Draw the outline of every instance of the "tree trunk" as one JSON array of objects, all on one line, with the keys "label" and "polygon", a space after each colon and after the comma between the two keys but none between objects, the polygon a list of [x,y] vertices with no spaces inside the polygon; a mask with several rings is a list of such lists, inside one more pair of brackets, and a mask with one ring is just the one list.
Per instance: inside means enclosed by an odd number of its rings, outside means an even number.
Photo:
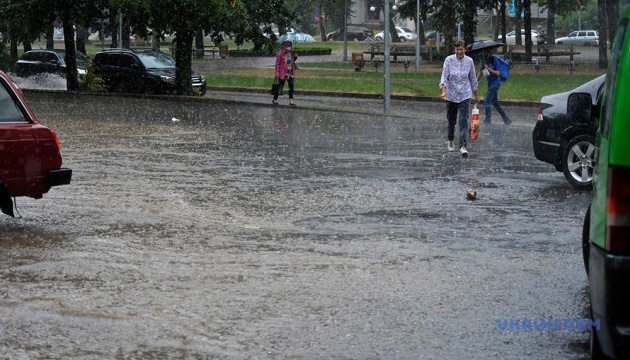
[{"label": "tree trunk", "polygon": [[51,23],[47,26],[46,31],[46,49],[54,49],[54,23]]},{"label": "tree trunk", "polygon": [[523,40],[521,36],[521,27],[522,23],[521,19],[522,5],[522,1],[520,0],[515,0],[515,13],[514,20],[515,40],[515,44],[518,45],[524,45],[522,40]]},{"label": "tree trunk", "polygon": [[192,46],[194,38],[194,33],[185,33],[180,31],[176,31],[176,37],[175,42],[177,51],[175,52],[176,70],[176,93],[180,95],[192,95],[193,93],[191,76],[192,76],[191,66],[192,60]]},{"label": "tree trunk", "polygon": [[555,44],[555,24],[556,6],[557,8],[556,0],[548,0],[547,27],[546,39],[548,44]]},{"label": "tree trunk", "polygon": [[606,0],[598,0],[598,15],[599,37],[600,40],[599,45],[599,59],[598,64],[600,69],[605,69],[608,67],[607,50],[607,28],[606,5]]},{"label": "tree trunk", "polygon": [[88,33],[87,29],[83,26],[81,25],[76,25],[76,50],[84,54],[87,54],[86,49],[86,45],[88,38]]},{"label": "tree trunk", "polygon": [[117,48],[120,46],[119,43],[119,20],[118,12],[117,8],[112,7],[110,10],[109,22],[111,25],[111,43],[110,47],[113,48]]},{"label": "tree trunk", "polygon": [[204,38],[203,29],[199,29],[196,33],[195,38],[195,57],[199,59],[204,57]]},{"label": "tree trunk", "polygon": [[395,25],[391,16],[391,9],[390,11],[389,28],[392,41],[393,42],[400,42],[400,38],[397,33]]},{"label": "tree trunk", "polygon": [[73,23],[65,18],[63,21],[64,45],[65,53],[66,73],[67,91],[78,91],[79,89],[78,76],[76,60],[76,54],[74,38],[74,30]]},{"label": "tree trunk", "polygon": [[452,15],[456,13],[454,2],[448,0],[443,2],[440,11],[440,15],[443,22],[443,29],[445,45],[443,53],[445,57],[454,53],[454,45],[453,34],[456,24],[456,17]]},{"label": "tree trunk", "polygon": [[474,41],[474,33],[476,22],[475,18],[477,5],[478,2],[475,0],[466,0],[465,5],[465,11],[463,15],[462,14],[463,19],[464,33],[464,40],[466,44],[472,44]]},{"label": "tree trunk", "polygon": [[129,49],[131,44],[130,39],[131,35],[130,30],[129,20],[128,16],[123,15],[122,32],[122,47],[125,48]]},{"label": "tree trunk", "polygon": [[533,41],[537,41],[537,39],[532,39],[531,26],[531,0],[523,0],[522,5],[523,9],[525,13],[524,23],[525,37],[526,44],[525,45],[526,58],[526,62],[531,63],[532,55],[532,49]]},{"label": "tree trunk", "polygon": [[[608,25],[607,25],[609,45],[611,48],[616,33],[618,21],[620,16],[619,7],[619,1],[615,0],[606,0],[606,18]],[[600,39],[606,39],[606,37],[602,37],[600,33]]]},{"label": "tree trunk", "polygon": [[507,32],[506,15],[506,6],[504,1],[501,1],[499,15],[500,13],[500,20],[501,34],[502,42],[504,45],[503,49],[503,53],[506,54],[507,50],[506,37]]}]

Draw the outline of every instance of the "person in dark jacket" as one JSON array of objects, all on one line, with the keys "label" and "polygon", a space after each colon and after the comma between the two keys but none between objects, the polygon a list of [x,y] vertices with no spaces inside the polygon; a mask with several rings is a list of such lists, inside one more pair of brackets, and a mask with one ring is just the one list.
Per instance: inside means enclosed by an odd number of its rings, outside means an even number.
[{"label": "person in dark jacket", "polygon": [[294,80],[296,73],[297,67],[295,64],[298,56],[292,49],[292,42],[288,41],[285,41],[281,43],[281,48],[276,57],[275,68],[275,76],[279,81],[279,85],[273,95],[272,104],[278,104],[277,100],[279,95],[280,89],[282,89],[285,83],[288,82],[289,88],[289,105],[295,106],[293,98],[294,94]]}]

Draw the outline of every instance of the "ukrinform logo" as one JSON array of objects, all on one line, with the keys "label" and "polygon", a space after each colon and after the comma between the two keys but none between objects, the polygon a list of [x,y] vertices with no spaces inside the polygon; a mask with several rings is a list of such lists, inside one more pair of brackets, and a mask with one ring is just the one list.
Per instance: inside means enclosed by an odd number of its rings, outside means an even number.
[{"label": "ukrinform logo", "polygon": [[530,319],[525,318],[521,319],[497,319],[495,320],[498,330],[505,331],[557,331],[561,330],[568,331],[589,331],[592,329],[600,330],[600,320],[584,319]]}]

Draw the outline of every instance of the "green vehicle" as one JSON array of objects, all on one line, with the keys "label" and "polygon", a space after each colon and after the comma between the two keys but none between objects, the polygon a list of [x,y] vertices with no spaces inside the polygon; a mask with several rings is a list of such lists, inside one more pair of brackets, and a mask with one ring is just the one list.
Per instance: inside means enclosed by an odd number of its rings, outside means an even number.
[{"label": "green vehicle", "polygon": [[578,118],[591,117],[593,111],[600,111],[600,121],[596,141],[597,149],[593,181],[593,200],[586,214],[584,223],[582,245],[584,260],[589,280],[592,321],[599,321],[600,329],[591,329],[591,341],[590,350],[592,359],[630,359],[630,107],[627,102],[630,97],[630,6],[622,14],[612,47],[612,54],[607,75],[603,101],[600,109],[592,108],[590,94],[580,93],[569,96],[568,106],[569,114]]}]

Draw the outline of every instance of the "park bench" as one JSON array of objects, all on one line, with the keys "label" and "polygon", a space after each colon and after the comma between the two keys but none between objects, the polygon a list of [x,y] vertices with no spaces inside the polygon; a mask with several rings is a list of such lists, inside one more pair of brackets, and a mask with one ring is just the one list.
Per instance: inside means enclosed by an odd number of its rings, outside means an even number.
[{"label": "park bench", "polygon": [[[415,57],[416,53],[415,45],[390,44],[390,56],[393,62],[398,62],[398,57]],[[366,45],[366,49],[362,53],[370,56],[370,61],[374,61],[375,56],[384,56],[384,43],[380,42],[374,42]],[[421,45],[419,50],[421,58],[426,60],[433,61],[435,57],[436,52],[433,46],[425,45]],[[409,61],[407,59],[401,62]]]},{"label": "park bench", "polygon": [[[550,64],[550,59],[553,57],[560,57],[569,56],[569,63],[574,62],[574,56],[581,53],[574,50],[573,46],[559,45],[534,45],[532,48],[532,58],[538,58],[545,57],[545,64]],[[525,62],[526,58],[525,45],[512,45],[508,47],[508,53],[507,58],[512,62]]]},{"label": "park bench", "polygon": [[[209,46],[203,46],[203,48],[198,48],[194,47],[192,50],[192,55],[199,58],[204,57],[210,54],[214,59],[218,54],[222,58],[228,57],[227,50],[227,46],[224,47],[223,52],[220,45],[219,47],[212,45]],[[176,48],[175,43],[171,43],[170,49],[172,56],[175,57]]]}]

